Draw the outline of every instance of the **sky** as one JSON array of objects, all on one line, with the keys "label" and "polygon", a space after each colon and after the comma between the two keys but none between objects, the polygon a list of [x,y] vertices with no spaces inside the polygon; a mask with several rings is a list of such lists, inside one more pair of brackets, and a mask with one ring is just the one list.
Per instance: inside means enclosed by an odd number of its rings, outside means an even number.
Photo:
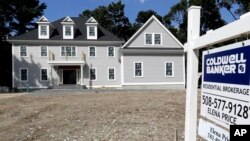
[{"label": "sky", "polygon": [[[116,2],[118,0],[40,0],[40,2],[42,2],[46,3],[47,7],[44,13],[44,14],[48,19],[50,21],[54,21],[63,17],[68,16],[77,17],[82,11],[87,10],[87,9],[92,10],[98,7],[99,6],[106,6],[112,2]],[[138,12],[144,10],[148,10],[150,9],[156,11],[159,15],[163,16],[167,14],[172,6],[180,1],[181,0],[122,0],[122,3],[125,4],[125,15],[129,18],[130,22],[134,22],[136,18]],[[222,10],[222,17],[228,22],[234,21],[233,20],[233,19],[226,10]]]}]

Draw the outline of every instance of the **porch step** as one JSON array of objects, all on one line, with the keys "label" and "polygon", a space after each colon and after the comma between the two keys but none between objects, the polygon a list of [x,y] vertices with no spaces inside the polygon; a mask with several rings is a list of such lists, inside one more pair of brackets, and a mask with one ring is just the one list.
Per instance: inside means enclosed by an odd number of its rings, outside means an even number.
[{"label": "porch step", "polygon": [[86,89],[88,88],[84,85],[61,85],[57,86],[53,86],[52,89]]}]

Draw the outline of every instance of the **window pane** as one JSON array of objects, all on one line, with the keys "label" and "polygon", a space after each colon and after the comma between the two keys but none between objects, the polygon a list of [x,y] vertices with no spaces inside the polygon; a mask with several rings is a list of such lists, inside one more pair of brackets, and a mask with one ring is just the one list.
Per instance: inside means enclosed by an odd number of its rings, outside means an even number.
[{"label": "window pane", "polygon": [[114,56],[114,47],[108,47],[108,56]]},{"label": "window pane", "polygon": [[25,46],[20,46],[20,56],[27,56],[27,47]]},{"label": "window pane", "polygon": [[152,44],[152,34],[146,34],[146,44]]},{"label": "window pane", "polygon": [[27,69],[21,69],[21,80],[23,81],[27,81]]},{"label": "window pane", "polygon": [[71,27],[70,26],[66,26],[65,29],[65,35],[70,36],[71,34]]},{"label": "window pane", "polygon": [[41,26],[41,33],[39,34],[43,35],[47,35],[47,27],[45,26]]},{"label": "window pane", "polygon": [[114,80],[114,76],[115,78],[114,73],[114,69],[109,69],[109,80]]},{"label": "window pane", "polygon": [[47,47],[45,46],[41,46],[41,56],[47,56]]},{"label": "window pane", "polygon": [[89,36],[95,36],[95,27],[89,27]]},{"label": "window pane", "polygon": [[155,34],[155,44],[161,44],[161,34]]},{"label": "window pane", "polygon": [[172,63],[166,63],[166,76],[172,76],[173,74],[173,72]]},{"label": "window pane", "polygon": [[94,69],[90,69],[90,79],[92,80],[96,80],[96,70]]},{"label": "window pane", "polygon": [[135,76],[142,76],[142,63],[135,63]]},{"label": "window pane", "polygon": [[91,56],[95,56],[95,47],[90,47],[90,50],[89,55]]},{"label": "window pane", "polygon": [[47,79],[48,81],[47,73],[47,69],[42,69],[41,72],[41,76],[42,80],[46,81]]}]

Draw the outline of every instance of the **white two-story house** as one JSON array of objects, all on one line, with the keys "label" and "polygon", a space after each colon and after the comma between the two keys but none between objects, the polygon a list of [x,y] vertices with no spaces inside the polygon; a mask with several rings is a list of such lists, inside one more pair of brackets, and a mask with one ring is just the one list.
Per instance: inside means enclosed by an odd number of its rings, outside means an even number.
[{"label": "white two-story house", "polygon": [[12,45],[12,65],[13,87],[21,88],[46,88],[69,84],[83,86],[88,88],[105,87],[142,88],[184,88],[185,84],[184,63],[184,56],[183,47],[181,43],[160,23],[156,17],[152,16],[144,26],[126,43],[105,29],[93,18],[65,17],[51,23],[47,18],[43,16],[37,22],[38,28],[24,34],[8,40]]}]

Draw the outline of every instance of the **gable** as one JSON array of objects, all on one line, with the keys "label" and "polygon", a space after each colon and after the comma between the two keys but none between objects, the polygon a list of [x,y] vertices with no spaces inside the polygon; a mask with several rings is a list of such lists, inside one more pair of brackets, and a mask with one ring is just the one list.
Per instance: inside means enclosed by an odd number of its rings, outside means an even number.
[{"label": "gable", "polygon": [[[183,45],[173,36],[171,32],[167,29],[153,16],[153,17],[148,20],[142,28],[138,30],[136,34],[122,47],[147,47],[152,48],[156,47],[171,48],[183,48]],[[160,45],[146,45],[145,42],[145,34],[161,34],[162,42],[162,44]]]}]

